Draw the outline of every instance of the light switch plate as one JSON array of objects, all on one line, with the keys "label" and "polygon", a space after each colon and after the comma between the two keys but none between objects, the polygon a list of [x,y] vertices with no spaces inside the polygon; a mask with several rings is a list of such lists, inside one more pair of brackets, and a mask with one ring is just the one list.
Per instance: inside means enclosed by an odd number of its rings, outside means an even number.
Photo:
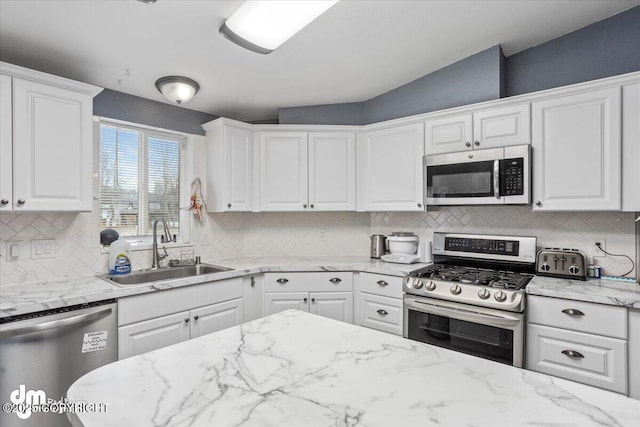
[{"label": "light switch plate", "polygon": [[31,240],[31,259],[35,259],[54,258],[56,250],[56,244],[55,240],[51,239],[44,239],[40,240]]}]

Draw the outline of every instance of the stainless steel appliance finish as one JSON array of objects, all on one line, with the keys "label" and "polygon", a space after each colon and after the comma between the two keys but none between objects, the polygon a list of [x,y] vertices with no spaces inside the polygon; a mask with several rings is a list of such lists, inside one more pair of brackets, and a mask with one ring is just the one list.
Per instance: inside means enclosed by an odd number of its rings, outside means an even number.
[{"label": "stainless steel appliance finish", "polygon": [[199,263],[191,266],[168,267],[157,269],[139,271],[135,271],[127,274],[119,275],[98,275],[97,277],[117,286],[126,286],[144,284],[151,282],[158,281],[197,276],[233,270],[229,268],[213,265]]},{"label": "stainless steel appliance finish", "polygon": [[440,346],[519,367],[523,367],[525,288],[535,273],[536,237],[461,234],[457,233],[434,233],[433,244],[434,264],[416,271],[405,277],[403,282],[404,298],[404,337]]},{"label": "stainless steel appliance finish", "polygon": [[587,258],[585,253],[576,249],[554,248],[544,248],[538,252],[536,264],[536,275],[574,279],[586,281],[587,275]]},{"label": "stainless steel appliance finish", "polygon": [[374,259],[378,259],[386,253],[386,236],[381,234],[375,234],[370,236],[371,242],[370,257]]},{"label": "stainless steel appliance finish", "polygon": [[[3,319],[0,328],[0,402],[5,403],[11,402],[10,393],[24,384],[26,390],[41,390],[45,392],[47,399],[58,401],[64,398],[68,389],[73,382],[86,373],[103,365],[117,360],[117,305],[114,300],[104,302],[77,306]],[[15,414],[2,411],[0,415],[0,425],[8,427],[48,426],[53,427],[70,425],[65,414],[33,413],[26,419],[21,419]]]},{"label": "stainless steel appliance finish", "polygon": [[496,204],[527,204],[531,203],[530,150],[530,145],[522,145],[490,149],[424,156],[425,205],[463,205]]}]

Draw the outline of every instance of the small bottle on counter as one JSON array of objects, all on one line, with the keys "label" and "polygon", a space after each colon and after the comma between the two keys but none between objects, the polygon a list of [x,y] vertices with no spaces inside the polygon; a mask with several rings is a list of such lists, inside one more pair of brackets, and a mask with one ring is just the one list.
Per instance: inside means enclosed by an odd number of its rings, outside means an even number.
[{"label": "small bottle on counter", "polygon": [[591,278],[595,277],[595,261],[594,257],[590,257],[589,260],[589,264],[587,268],[587,276]]}]

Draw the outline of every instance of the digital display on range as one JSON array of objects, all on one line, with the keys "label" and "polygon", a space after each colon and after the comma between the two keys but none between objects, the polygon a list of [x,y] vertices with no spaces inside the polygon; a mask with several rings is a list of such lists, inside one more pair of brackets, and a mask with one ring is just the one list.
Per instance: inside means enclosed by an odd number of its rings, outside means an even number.
[{"label": "digital display on range", "polygon": [[516,256],[519,255],[519,241],[503,240],[479,239],[451,237],[445,237],[445,250],[452,251],[490,254]]}]

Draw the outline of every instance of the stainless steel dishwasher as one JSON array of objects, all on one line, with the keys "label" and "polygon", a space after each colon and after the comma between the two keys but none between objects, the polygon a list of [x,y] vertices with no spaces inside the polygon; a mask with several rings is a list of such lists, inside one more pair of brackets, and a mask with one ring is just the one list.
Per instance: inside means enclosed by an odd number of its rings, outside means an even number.
[{"label": "stainless steel dishwasher", "polygon": [[74,381],[86,373],[103,365],[117,360],[117,303],[113,300],[96,303],[86,304],[7,318],[0,320],[0,401],[3,405],[3,409],[0,413],[0,425],[4,427],[51,426],[70,426],[66,414],[33,412],[29,414],[23,411],[20,418],[16,412],[6,412],[9,404],[13,402],[33,403],[44,393],[47,399],[59,401],[65,398],[67,390]]}]

